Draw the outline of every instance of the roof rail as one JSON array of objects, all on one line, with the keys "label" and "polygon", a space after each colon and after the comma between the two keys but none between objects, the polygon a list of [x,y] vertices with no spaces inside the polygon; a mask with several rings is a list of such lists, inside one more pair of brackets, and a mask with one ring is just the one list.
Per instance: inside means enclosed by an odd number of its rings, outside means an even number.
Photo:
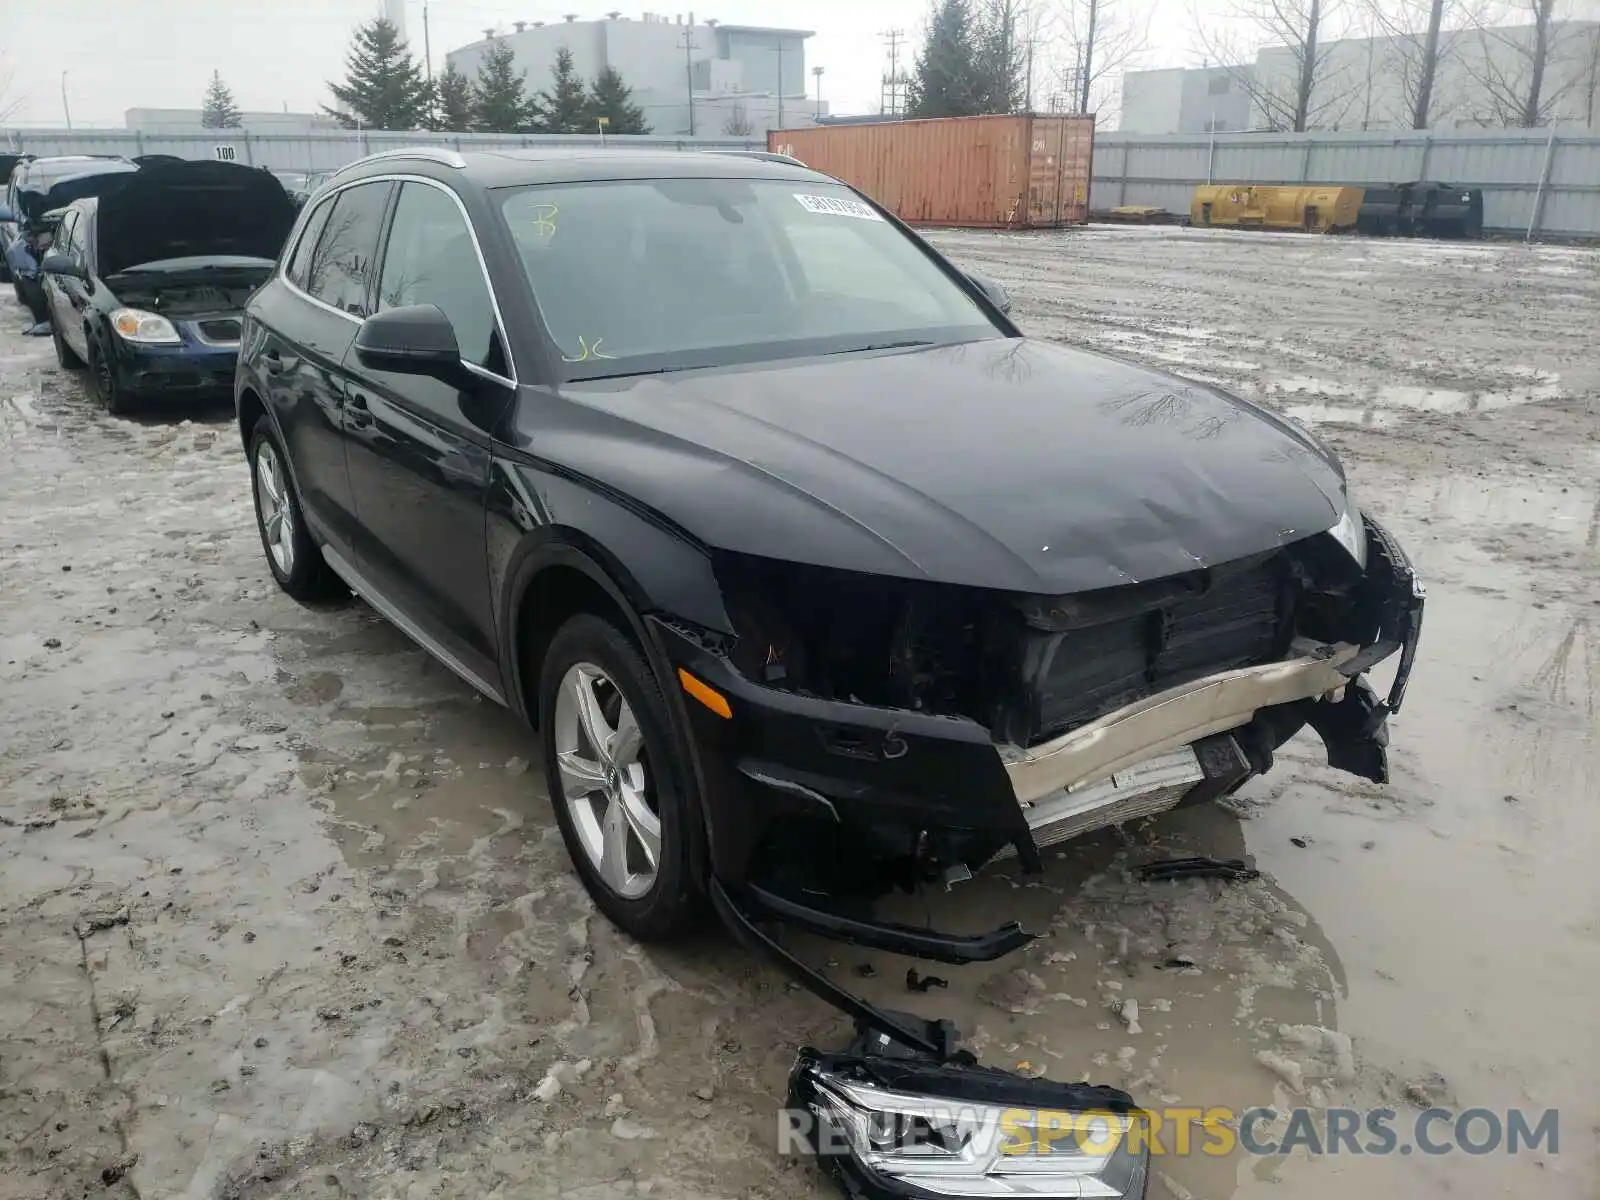
[{"label": "roof rail", "polygon": [[465,161],[459,153],[445,148],[425,146],[383,150],[363,157],[336,169],[332,175],[337,176],[355,167],[376,161],[399,158],[423,159],[456,169],[464,169],[466,165]]},{"label": "roof rail", "polygon": [[803,162],[793,156],[769,151],[733,150],[717,150],[709,152],[720,155],[753,158],[758,160],[776,162],[794,165],[805,166]]}]

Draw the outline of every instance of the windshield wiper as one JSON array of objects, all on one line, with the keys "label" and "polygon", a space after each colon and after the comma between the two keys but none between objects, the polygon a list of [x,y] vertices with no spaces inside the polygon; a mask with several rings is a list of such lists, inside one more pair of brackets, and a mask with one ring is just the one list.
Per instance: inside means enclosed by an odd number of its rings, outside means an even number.
[{"label": "windshield wiper", "polygon": [[924,339],[908,339],[890,342],[876,343],[827,352],[831,355],[868,352],[873,351],[931,346],[934,342]]}]

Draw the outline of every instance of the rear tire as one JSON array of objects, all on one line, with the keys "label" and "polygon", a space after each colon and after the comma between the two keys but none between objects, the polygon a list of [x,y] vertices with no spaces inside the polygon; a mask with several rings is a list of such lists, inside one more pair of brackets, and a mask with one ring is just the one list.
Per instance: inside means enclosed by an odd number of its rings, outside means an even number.
[{"label": "rear tire", "polygon": [[345,586],[327,565],[302,516],[303,511],[287,466],[287,459],[267,416],[260,417],[251,436],[248,453],[258,530],[269,569],[281,589],[295,599],[304,602],[335,597]]},{"label": "rear tire", "polygon": [[[545,655],[538,684],[539,726],[546,781],[556,819],[576,871],[596,905],[618,927],[639,940],[659,940],[687,933],[702,924],[706,910],[703,889],[693,870],[693,840],[704,836],[688,788],[692,777],[655,674],[632,641],[606,619],[587,613],[570,618],[556,633]],[[587,723],[579,710],[579,688],[588,688],[595,717]],[[611,743],[602,754],[588,729],[597,722],[601,739]]]}]

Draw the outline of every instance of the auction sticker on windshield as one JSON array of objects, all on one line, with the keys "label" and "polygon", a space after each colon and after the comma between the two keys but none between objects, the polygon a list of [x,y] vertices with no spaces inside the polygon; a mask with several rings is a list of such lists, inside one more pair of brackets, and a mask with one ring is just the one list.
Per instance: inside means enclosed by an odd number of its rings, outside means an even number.
[{"label": "auction sticker on windshield", "polygon": [[816,214],[842,216],[868,220],[881,221],[882,217],[868,205],[861,201],[855,199],[803,194],[795,194],[795,199],[808,211]]}]

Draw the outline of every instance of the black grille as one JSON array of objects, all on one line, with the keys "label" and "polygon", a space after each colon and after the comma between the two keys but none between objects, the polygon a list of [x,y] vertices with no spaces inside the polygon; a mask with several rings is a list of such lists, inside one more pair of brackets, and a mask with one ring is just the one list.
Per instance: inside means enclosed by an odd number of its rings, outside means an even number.
[{"label": "black grille", "polygon": [[203,338],[213,342],[237,342],[240,338],[241,325],[238,319],[216,319],[198,322],[198,326]]},{"label": "black grille", "polygon": [[1006,714],[1007,736],[1025,745],[1059,734],[1133,701],[1206,675],[1274,660],[1284,652],[1291,623],[1288,583],[1283,563],[1275,558],[1244,567],[1211,571],[1200,594],[1170,600],[1143,611],[1091,626],[1050,632],[1030,628],[1024,635],[1020,662],[1023,706]]}]

